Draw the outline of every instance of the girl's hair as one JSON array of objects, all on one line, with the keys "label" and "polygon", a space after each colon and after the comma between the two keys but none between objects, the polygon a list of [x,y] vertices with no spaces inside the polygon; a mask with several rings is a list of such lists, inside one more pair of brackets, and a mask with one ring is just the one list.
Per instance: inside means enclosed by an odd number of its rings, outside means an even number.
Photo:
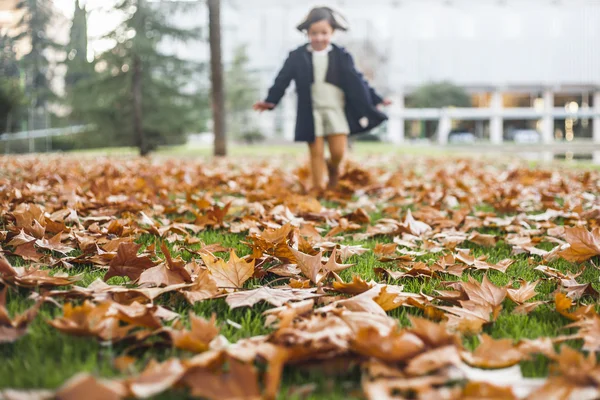
[{"label": "girl's hair", "polygon": [[348,31],[348,24],[345,18],[339,13],[335,11],[329,7],[314,7],[308,14],[302,23],[297,26],[297,29],[302,32],[308,31],[311,25],[320,21],[325,20],[331,25],[334,30]]}]

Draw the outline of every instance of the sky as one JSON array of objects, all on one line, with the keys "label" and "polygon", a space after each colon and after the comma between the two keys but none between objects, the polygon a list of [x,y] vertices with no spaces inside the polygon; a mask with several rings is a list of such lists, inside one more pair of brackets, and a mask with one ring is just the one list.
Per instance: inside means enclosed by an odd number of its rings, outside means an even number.
[{"label": "sky", "polygon": [[[100,53],[110,48],[110,42],[98,39],[113,29],[119,22],[119,18],[112,9],[112,5],[115,4],[116,0],[80,0],[80,4],[88,9],[88,24],[89,50],[88,59],[93,58],[94,54]],[[75,0],[53,0],[57,10],[66,16],[70,21],[73,17]]]}]

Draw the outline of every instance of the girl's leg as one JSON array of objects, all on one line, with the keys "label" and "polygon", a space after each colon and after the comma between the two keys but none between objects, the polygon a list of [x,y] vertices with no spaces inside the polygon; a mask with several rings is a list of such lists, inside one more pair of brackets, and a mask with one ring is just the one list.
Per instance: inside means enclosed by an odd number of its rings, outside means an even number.
[{"label": "girl's leg", "polygon": [[314,142],[309,144],[310,158],[311,172],[313,183],[313,189],[319,191],[324,189],[324,172],[325,168],[324,147],[324,141],[323,137],[316,137]]},{"label": "girl's leg", "polygon": [[329,179],[328,188],[335,188],[338,183],[340,172],[340,166],[345,157],[346,151],[348,144],[348,135],[344,134],[336,134],[332,135],[328,135],[327,137],[331,158],[328,165]]}]

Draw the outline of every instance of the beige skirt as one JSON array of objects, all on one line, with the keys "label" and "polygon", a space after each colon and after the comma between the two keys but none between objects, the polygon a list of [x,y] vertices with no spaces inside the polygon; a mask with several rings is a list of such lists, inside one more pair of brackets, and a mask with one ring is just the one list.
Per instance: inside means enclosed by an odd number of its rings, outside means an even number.
[{"label": "beige skirt", "polygon": [[350,130],[348,122],[345,113],[343,109],[329,108],[318,108],[313,110],[313,114],[315,126],[315,137],[323,137],[338,134],[349,134]]}]

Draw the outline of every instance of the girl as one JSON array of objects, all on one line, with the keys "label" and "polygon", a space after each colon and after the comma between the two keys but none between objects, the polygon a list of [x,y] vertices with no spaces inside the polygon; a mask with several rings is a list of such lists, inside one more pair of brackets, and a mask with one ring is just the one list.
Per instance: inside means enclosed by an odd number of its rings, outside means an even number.
[{"label": "girl", "polygon": [[258,111],[272,110],[283,96],[292,79],[295,80],[298,99],[295,141],[303,141],[309,143],[311,170],[314,190],[318,193],[324,190],[324,173],[326,164],[324,157],[324,142],[327,141],[331,157],[327,164],[329,179],[328,187],[332,189],[337,186],[340,169],[347,147],[348,135],[367,131],[381,124],[388,117],[377,109],[378,104],[389,105],[389,101],[382,98],[369,85],[355,67],[352,56],[343,48],[330,42],[336,30],[347,31],[345,19],[328,7],[317,7],[312,9],[304,21],[296,27],[299,31],[307,33],[309,43],[291,51],[268,94],[266,100],[257,102],[253,108]]}]

